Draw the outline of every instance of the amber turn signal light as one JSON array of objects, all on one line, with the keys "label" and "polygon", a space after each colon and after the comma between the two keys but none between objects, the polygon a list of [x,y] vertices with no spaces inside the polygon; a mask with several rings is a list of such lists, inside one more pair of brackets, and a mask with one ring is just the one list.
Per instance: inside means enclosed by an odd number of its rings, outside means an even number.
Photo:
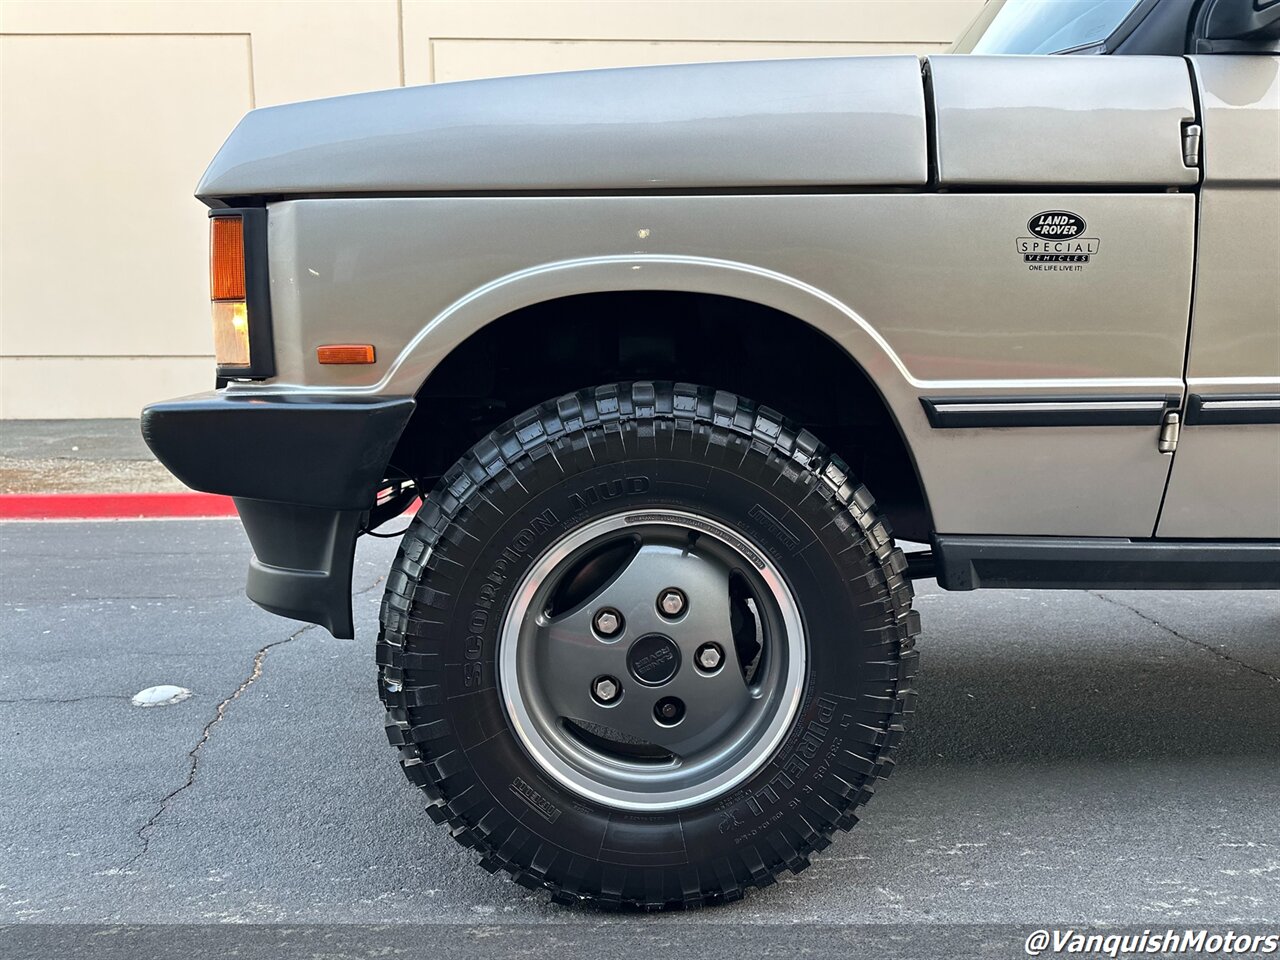
[{"label": "amber turn signal light", "polygon": [[373,345],[367,344],[334,344],[318,346],[317,351],[317,357],[320,364],[373,364],[375,360],[375,349]]},{"label": "amber turn signal light", "polygon": [[245,300],[246,294],[243,222],[237,215],[211,218],[210,255],[210,275],[211,297],[214,301]]}]

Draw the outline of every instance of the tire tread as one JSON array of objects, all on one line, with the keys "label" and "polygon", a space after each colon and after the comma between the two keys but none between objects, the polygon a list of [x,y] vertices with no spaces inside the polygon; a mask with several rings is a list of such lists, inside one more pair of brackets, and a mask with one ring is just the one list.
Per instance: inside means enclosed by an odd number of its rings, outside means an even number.
[{"label": "tire tread", "polygon": [[[808,866],[810,856],[828,846],[835,831],[850,829],[857,821],[856,813],[893,769],[893,756],[914,707],[919,615],[910,608],[913,594],[904,557],[869,491],[814,435],[771,410],[730,393],[685,383],[639,382],[598,386],[552,400],[510,420],[478,443],[441,478],[403,537],[381,604],[377,659],[388,742],[400,751],[402,771],[428,797],[427,814],[461,843],[481,853],[480,865],[491,872],[506,871],[523,887],[550,889],[553,902],[571,904],[589,900],[612,906],[644,909],[689,908],[740,899],[748,887],[769,886],[784,869],[796,873]],[[466,535],[454,521],[467,510],[502,510],[485,491],[492,484],[501,492],[520,484],[520,469],[547,461],[563,472],[554,444],[565,441],[596,456],[594,443],[625,444],[623,421],[635,421],[640,444],[656,445],[656,420],[671,421],[671,445],[685,444],[709,457],[713,447],[741,446],[741,465],[753,454],[781,460],[786,471],[832,505],[832,522],[870,563],[875,598],[867,604],[881,606],[890,625],[879,628],[883,657],[867,665],[888,690],[883,696],[862,696],[852,751],[846,751],[836,777],[843,787],[810,794],[791,820],[728,857],[679,869],[672,888],[655,870],[608,865],[593,890],[588,884],[589,864],[580,857],[549,847],[508,819],[478,786],[446,718],[415,724],[410,719],[416,708],[436,704],[443,698],[441,657],[407,645],[431,623],[423,613],[446,608],[450,593],[438,587],[448,578],[434,563],[437,544]],[[406,672],[419,679],[413,686],[405,686]]]}]

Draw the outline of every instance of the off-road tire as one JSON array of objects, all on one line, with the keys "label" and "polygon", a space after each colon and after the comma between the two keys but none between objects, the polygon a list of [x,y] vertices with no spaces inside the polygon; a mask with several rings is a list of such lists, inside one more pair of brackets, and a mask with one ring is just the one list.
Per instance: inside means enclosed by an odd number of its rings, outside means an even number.
[{"label": "off-road tire", "polygon": [[[595,387],[545,403],[497,428],[450,469],[427,498],[405,536],[387,581],[377,648],[380,696],[387,710],[386,732],[406,775],[428,797],[427,813],[459,842],[478,851],[487,871],[505,870],[524,887],[550,889],[554,900],[646,908],[691,907],[738,899],[748,887],[770,885],[783,870],[797,872],[840,831],[854,826],[859,809],[893,768],[892,757],[913,707],[918,624],[904,558],[867,489],[816,438],[770,410],[734,395],[688,384],[638,382]],[[632,507],[691,506],[742,532],[768,553],[786,575],[800,604],[808,643],[807,687],[783,745],[741,787],[703,805],[654,814],[612,809],[582,798],[543,773],[513,732],[498,687],[496,658],[502,614],[522,573],[553,540],[601,513]],[[570,507],[573,493],[633,489],[640,484],[617,483],[639,475],[648,479],[630,503],[602,502],[585,512]],[[559,529],[544,531],[529,518],[543,515],[551,504]],[[502,578],[491,576],[501,556]]]}]

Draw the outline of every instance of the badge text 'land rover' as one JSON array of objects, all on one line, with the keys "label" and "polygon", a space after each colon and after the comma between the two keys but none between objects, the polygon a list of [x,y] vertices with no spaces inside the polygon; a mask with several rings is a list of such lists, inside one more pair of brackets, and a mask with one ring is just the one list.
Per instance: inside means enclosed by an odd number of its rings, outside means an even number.
[{"label": "badge text 'land rover'", "polygon": [[1028,223],[1027,230],[1036,237],[1045,240],[1068,240],[1083,235],[1086,225],[1084,219],[1076,214],[1065,211],[1049,211],[1035,215]]}]

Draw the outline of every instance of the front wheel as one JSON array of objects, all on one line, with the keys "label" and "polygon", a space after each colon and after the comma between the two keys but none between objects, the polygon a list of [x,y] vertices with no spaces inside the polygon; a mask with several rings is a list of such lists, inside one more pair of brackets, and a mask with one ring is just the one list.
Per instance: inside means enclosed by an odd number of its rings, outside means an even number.
[{"label": "front wheel", "polygon": [[593,388],[543,404],[494,431],[445,475],[420,510],[396,556],[382,608],[378,658],[388,734],[407,776],[429,796],[428,813],[459,841],[480,851],[483,867],[504,869],[525,886],[550,888],[555,899],[657,908],[727,901],[805,865],[838,829],[849,829],[879,779],[887,775],[914,698],[916,620],[903,558],[868,493],[812,435],[749,401],[704,387],[643,382]]}]

